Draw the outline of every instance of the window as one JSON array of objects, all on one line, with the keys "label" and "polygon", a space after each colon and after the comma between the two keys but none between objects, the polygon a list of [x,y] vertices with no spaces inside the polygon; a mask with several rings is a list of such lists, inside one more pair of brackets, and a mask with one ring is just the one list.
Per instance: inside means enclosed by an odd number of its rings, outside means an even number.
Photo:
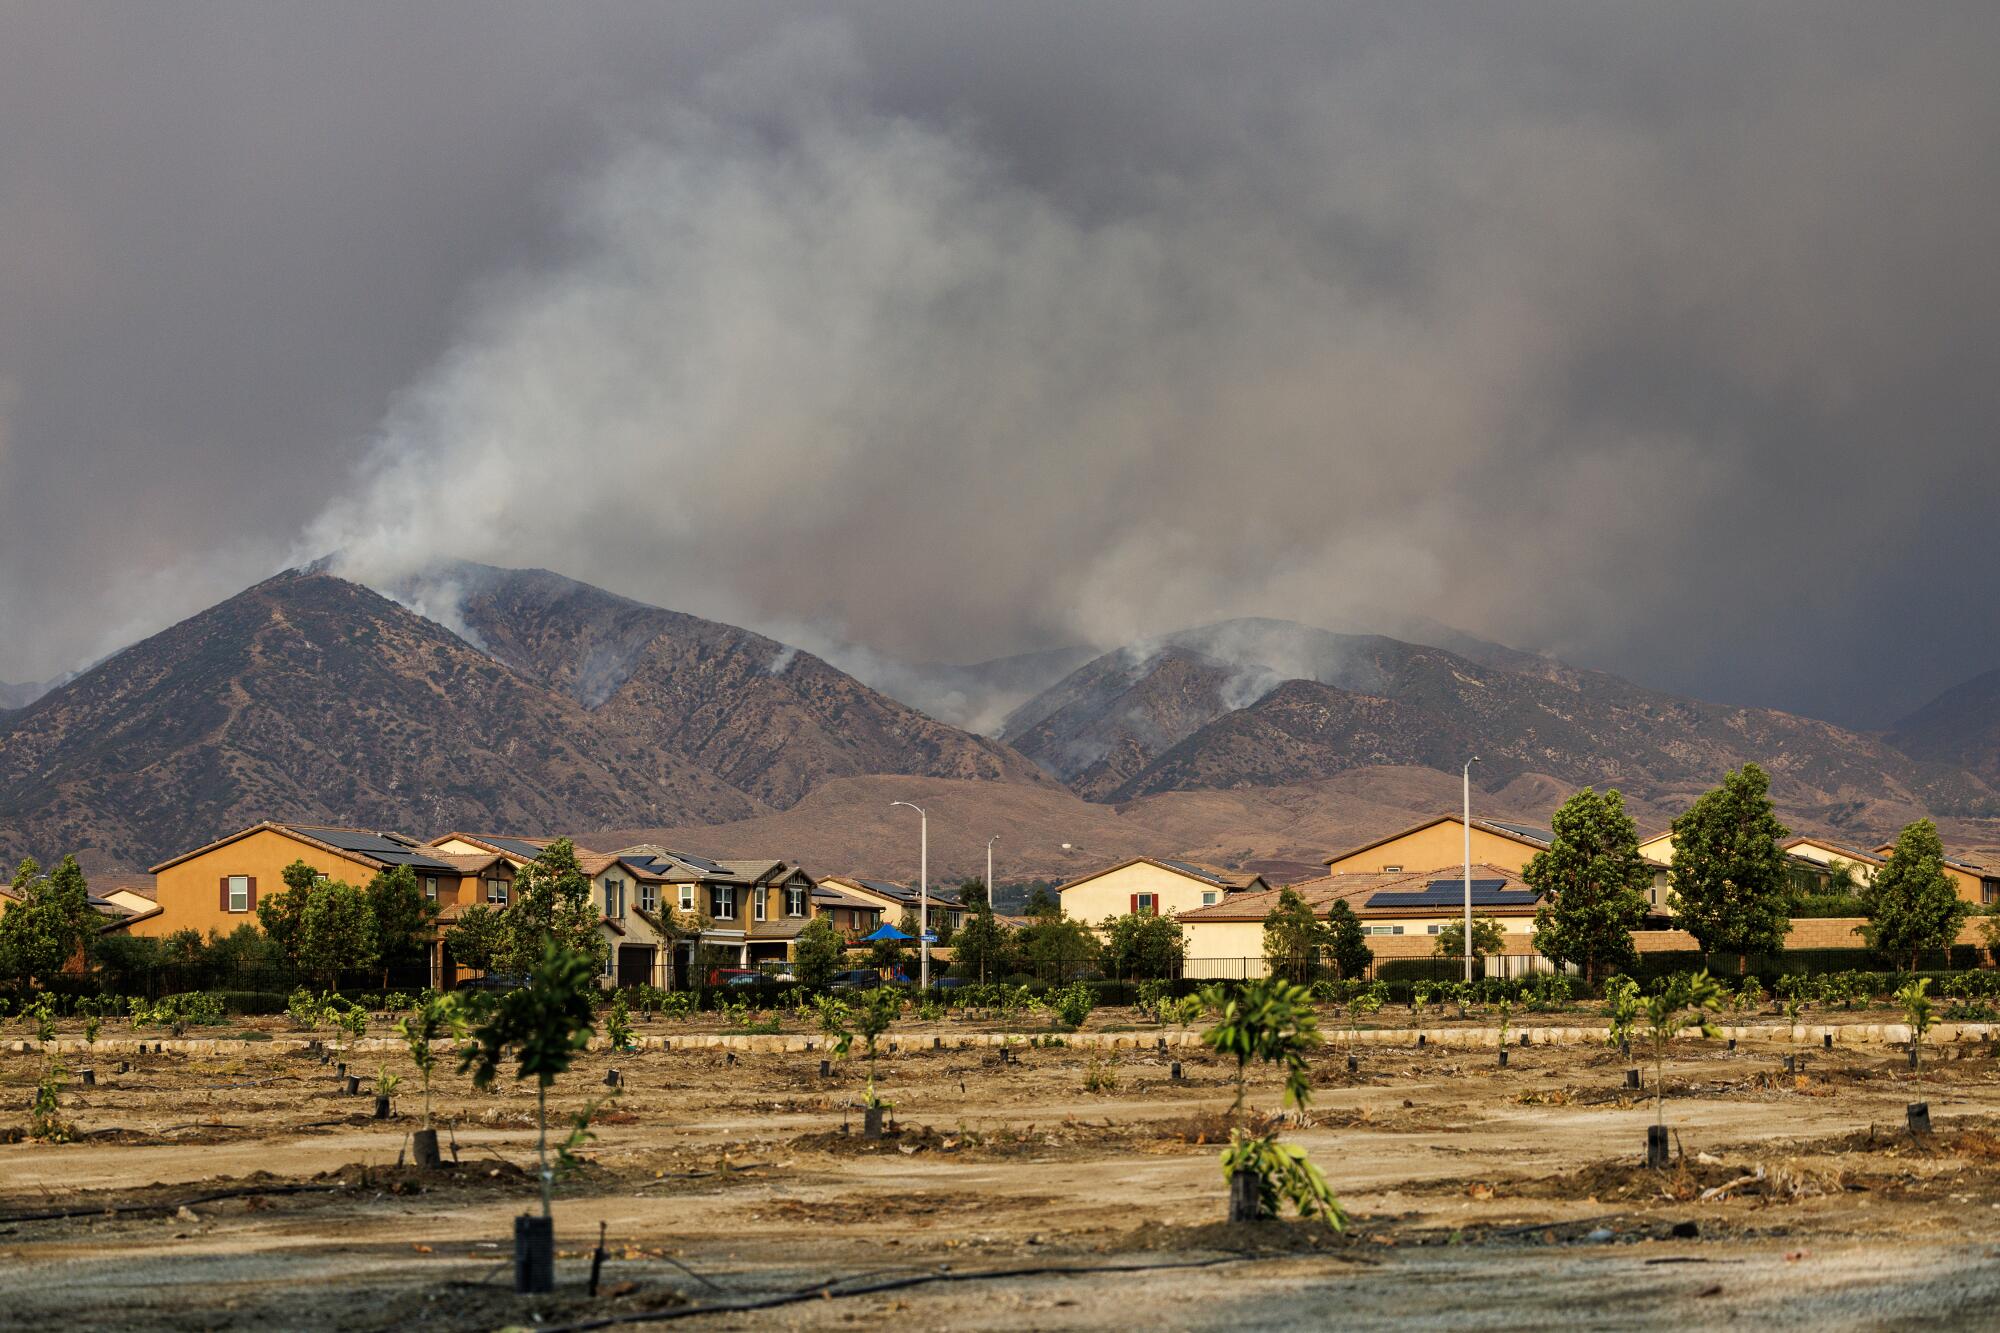
[{"label": "window", "polygon": [[766,920],[767,907],[766,902],[766,891],[760,888],[752,891],[754,919],[759,922]]},{"label": "window", "polygon": [[1986,904],[1991,905],[2000,902],[2000,881],[1984,880],[1982,884],[1982,901]]},{"label": "window", "polygon": [[1133,915],[1158,915],[1157,895],[1150,893],[1140,893],[1133,895],[1132,910]]},{"label": "window", "polygon": [[425,876],[423,880],[423,890],[425,898],[430,901],[436,901],[438,897],[438,879],[434,876]]},{"label": "window", "polygon": [[602,974],[606,979],[615,979],[615,954],[607,949]]},{"label": "window", "polygon": [[807,913],[807,889],[804,885],[794,884],[787,887],[787,915],[791,917],[804,917]]},{"label": "window", "polygon": [[1440,933],[1441,927],[1436,924],[1432,924],[1426,927],[1426,933],[1433,936]]},{"label": "window", "polygon": [[1385,865],[1382,868],[1382,873],[1399,873],[1403,871],[1403,866],[1399,864]]},{"label": "window", "polygon": [[608,878],[604,883],[604,916],[613,919],[622,919],[625,914],[625,888],[623,880],[618,878]]},{"label": "window", "polygon": [[1404,927],[1400,925],[1368,925],[1363,927],[1364,935],[1383,936],[1393,935],[1398,936],[1404,934]]},{"label": "window", "polygon": [[682,911],[691,912],[695,910],[695,887],[691,885],[681,885],[679,891],[679,906]]},{"label": "window", "polygon": [[242,913],[250,911],[250,877],[241,875],[228,876],[227,885],[227,910],[232,913]]},{"label": "window", "polygon": [[717,921],[735,919],[735,906],[734,887],[727,885],[715,885],[710,888],[710,916]]},{"label": "window", "polygon": [[508,901],[508,881],[503,878],[487,878],[485,882],[485,894],[487,903],[500,906],[506,905]]},{"label": "window", "polygon": [[1201,902],[1204,907],[1215,905],[1219,900],[1219,892],[1215,890],[1204,890],[1201,895]]},{"label": "window", "polygon": [[656,884],[646,882],[642,882],[639,887],[639,904],[642,911],[651,913],[658,911],[658,888]]}]

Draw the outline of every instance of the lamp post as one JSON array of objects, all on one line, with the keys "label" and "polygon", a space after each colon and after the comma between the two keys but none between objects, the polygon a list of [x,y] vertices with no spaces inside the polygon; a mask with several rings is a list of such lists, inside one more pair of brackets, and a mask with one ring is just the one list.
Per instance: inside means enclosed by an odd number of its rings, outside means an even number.
[{"label": "lamp post", "polygon": [[906,801],[891,802],[891,807],[902,806],[916,811],[920,817],[920,909],[919,924],[920,962],[920,993],[927,994],[929,979],[929,964],[927,866],[927,813],[920,807]]},{"label": "lamp post", "polygon": [[987,907],[988,911],[992,910],[994,888],[993,877],[993,844],[998,841],[999,835],[995,835],[988,840],[986,851],[986,879],[985,883]]},{"label": "lamp post", "polygon": [[1463,769],[1463,808],[1464,858],[1463,877],[1464,917],[1463,923],[1464,979],[1468,984],[1473,978],[1472,885],[1470,851],[1470,816],[1469,773],[1471,765],[1480,761],[1476,755],[1468,759]]}]

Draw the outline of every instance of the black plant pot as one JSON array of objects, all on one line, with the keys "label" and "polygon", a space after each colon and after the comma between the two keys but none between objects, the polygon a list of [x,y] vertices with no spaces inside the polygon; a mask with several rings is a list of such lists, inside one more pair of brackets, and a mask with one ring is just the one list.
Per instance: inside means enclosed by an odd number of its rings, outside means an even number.
[{"label": "black plant pot", "polygon": [[515,1222],[515,1290],[517,1294],[540,1294],[552,1291],[554,1255],[552,1219],[533,1215],[518,1215]]},{"label": "black plant pot", "polygon": [[346,1079],[346,1093],[349,1095],[359,1095],[360,1091],[360,1078],[357,1076],[348,1076]]},{"label": "black plant pot", "polygon": [[614,1068],[607,1071],[604,1082],[606,1086],[616,1088],[620,1086],[621,1082],[621,1078],[620,1071]]},{"label": "black plant pot", "polygon": [[1174,1080],[1181,1080],[1183,1076],[1181,1063],[1177,1062],[1173,1062],[1170,1071],[1170,1078]]},{"label": "black plant pot", "polygon": [[82,1086],[89,1087],[95,1086],[96,1079],[94,1069],[86,1068],[80,1071]]},{"label": "black plant pot", "polygon": [[830,1059],[822,1059],[819,1063],[819,1077],[824,1078],[830,1077],[831,1071]]},{"label": "black plant pot", "polygon": [[1913,1134],[1927,1135],[1931,1133],[1931,1121],[1927,1102],[1913,1102],[1906,1106],[1906,1115],[1909,1131]]},{"label": "black plant pot", "polygon": [[1240,1223],[1254,1223],[1262,1219],[1262,1211],[1258,1177],[1252,1172],[1238,1172],[1230,1175],[1228,1221],[1233,1224]]},{"label": "black plant pot", "polygon": [[1833,1035],[1830,1033],[1823,1033],[1823,1049],[1829,1051],[1833,1049]]},{"label": "black plant pot", "polygon": [[1503,1047],[1498,1052],[1498,1065],[1502,1068],[1507,1068],[1509,1061],[1509,1051]]},{"label": "black plant pot", "polygon": [[1628,1068],[1625,1072],[1625,1087],[1629,1090],[1636,1090],[1640,1088],[1640,1071],[1636,1068]]},{"label": "black plant pot", "polygon": [[1665,1126],[1656,1124],[1647,1127],[1647,1166],[1651,1169],[1664,1169],[1669,1163],[1669,1146],[1668,1133]]},{"label": "black plant pot", "polygon": [[419,1168],[429,1170],[438,1169],[441,1165],[437,1131],[433,1128],[419,1129],[413,1134],[412,1145],[414,1161]]},{"label": "black plant pot", "polygon": [[374,1118],[378,1120],[385,1120],[390,1118],[391,1108],[391,1098],[385,1094],[376,1094],[374,1108]]},{"label": "black plant pot", "polygon": [[864,1118],[863,1139],[879,1140],[883,1135],[884,1108],[877,1106],[864,1107]]},{"label": "black plant pot", "polygon": [[1358,1072],[1358,1061],[1355,1055],[1349,1054],[1346,1058],[1347,1073],[1353,1074]]}]

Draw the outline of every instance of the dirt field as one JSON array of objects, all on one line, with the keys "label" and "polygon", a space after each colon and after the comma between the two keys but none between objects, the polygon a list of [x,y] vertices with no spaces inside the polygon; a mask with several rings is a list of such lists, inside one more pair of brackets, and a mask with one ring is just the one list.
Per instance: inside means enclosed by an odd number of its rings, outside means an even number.
[{"label": "dirt field", "polygon": [[[1779,1059],[1808,1045],[1763,1035],[1678,1045],[1668,1065],[1666,1113],[1681,1158],[1663,1174],[1641,1165],[1652,1094],[1624,1090],[1626,1059],[1576,1030],[1602,1021],[1589,1012],[1517,1025],[1502,1070],[1488,1030],[1433,1022],[1421,1050],[1408,1034],[1374,1034],[1352,1076],[1332,1019],[1309,1124],[1289,1130],[1326,1170],[1354,1219],[1344,1235],[1293,1222],[1229,1229],[1215,1147],[1231,1097],[1231,1069],[1191,1044],[1155,1050],[1156,1032],[1124,1011],[1102,1011],[1070,1045],[1021,1047],[1003,1064],[990,1025],[898,1026],[875,1071],[897,1128],[880,1143],[860,1138],[861,1058],[818,1074],[822,1052],[706,1049],[589,1053],[551,1097],[558,1138],[616,1065],[626,1086],[600,1107],[582,1165],[557,1184],[558,1293],[529,1301],[510,1294],[511,1218],[535,1206],[533,1087],[478,1093],[453,1072],[438,1079],[435,1110],[454,1167],[429,1174],[399,1164],[422,1111],[415,1073],[386,1040],[343,1055],[369,1085],[384,1062],[405,1077],[385,1122],[279,1019],[232,1031],[224,1049],[194,1041],[140,1054],[126,1031],[64,1060],[96,1071],[98,1085],[62,1094],[76,1143],[0,1143],[0,1326],[46,1328],[457,1329],[670,1317],[699,1328],[875,1326],[1003,1328],[1371,1326],[1443,1321],[1477,1329],[1548,1322],[1617,1328],[1754,1318],[1774,1327],[1907,1327],[1993,1323],[2000,1306],[2000,1270],[1988,1232],[2000,1224],[2000,1063],[1971,1031],[1927,1060],[1923,1087],[1936,1132],[1919,1140],[1903,1128],[1911,1075],[1882,1013],[1847,1015],[1831,1052],[1810,1037],[1803,1073],[1784,1074]],[[0,1127],[22,1125],[43,1056],[18,1049],[0,1055]],[[600,1222],[608,1235],[600,1296],[583,1293]],[[1275,1109],[1276,1080],[1255,1076],[1251,1104]],[[810,1298],[764,1309],[715,1309],[797,1294]],[[699,1031],[660,1022],[640,1028],[648,1038]]]}]

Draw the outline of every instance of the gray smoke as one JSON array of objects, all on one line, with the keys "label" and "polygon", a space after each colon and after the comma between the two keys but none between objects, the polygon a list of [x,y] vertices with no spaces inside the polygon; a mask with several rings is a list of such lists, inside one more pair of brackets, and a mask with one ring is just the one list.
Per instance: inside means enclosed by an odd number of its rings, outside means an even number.
[{"label": "gray smoke", "polygon": [[[30,649],[0,636],[0,675],[44,676],[100,645],[298,555],[341,549],[346,571],[382,587],[442,557],[548,567],[657,603],[895,662],[961,662],[1251,615],[1363,628],[1413,614],[1684,689],[1808,708],[1880,708],[2000,661],[2000,626],[1955,612],[1990,600],[1998,267],[1984,261],[2000,186],[1989,160],[2000,122],[1992,5],[1901,7],[1253,6],[1205,15],[1114,3],[949,10],[882,0],[827,23],[796,24],[744,5],[670,30],[640,7],[526,18],[504,43],[506,79],[422,65],[348,81],[447,159],[415,161],[369,118],[340,123],[396,172],[331,174],[339,210],[292,202],[284,154],[256,160],[258,191],[312,247],[260,249],[233,281],[302,283],[350,251],[455,278],[412,325],[379,287],[374,306],[331,284],[257,322],[258,298],[211,314],[213,376],[164,312],[94,368],[124,399],[36,349],[49,340],[32,318],[91,270],[60,190],[0,192],[0,312],[0,375],[0,624],[44,626]],[[350,338],[407,381],[356,463],[348,402],[312,421],[227,414],[290,392],[258,375],[260,353],[343,384],[363,354],[312,334],[352,304]],[[62,535],[83,495],[49,480],[72,438],[93,450],[105,513],[151,516],[86,549]],[[8,124],[54,135],[67,85],[22,63],[39,104],[0,103]],[[186,403],[177,465],[146,466],[148,406]],[[461,186],[443,166],[514,151],[539,170]],[[486,54],[487,24],[440,22],[424,42]],[[259,46],[371,71],[332,37]],[[102,429],[62,405],[127,400],[134,418]],[[167,120],[163,143],[203,143],[212,126]],[[189,157],[189,197],[232,165]],[[280,36],[308,10],[236,16]],[[423,251],[394,251],[405,215],[425,222]],[[145,275],[178,273],[169,236]],[[134,380],[112,354],[166,367]],[[505,239],[457,266],[489,225]]]}]

